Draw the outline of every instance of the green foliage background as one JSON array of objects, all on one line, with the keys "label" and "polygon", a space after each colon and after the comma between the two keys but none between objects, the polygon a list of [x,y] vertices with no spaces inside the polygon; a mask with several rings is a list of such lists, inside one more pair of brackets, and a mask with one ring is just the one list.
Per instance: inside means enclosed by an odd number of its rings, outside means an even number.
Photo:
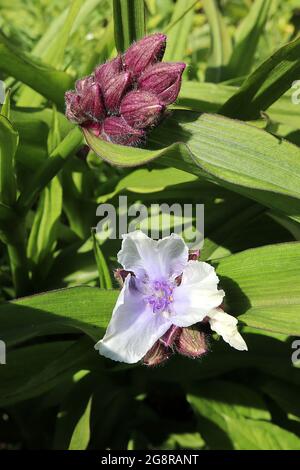
[{"label": "green foliage background", "polygon": [[[300,335],[300,105],[292,103],[293,83],[300,78],[300,12],[298,0],[144,0],[51,0],[0,0],[0,78],[9,90],[0,117],[0,337],[7,345],[7,365],[0,365],[0,448],[58,449],[300,449],[300,362],[291,362],[293,340]],[[118,205],[119,194],[127,195],[129,203],[205,203],[205,243],[200,257],[214,264],[226,293],[226,311],[239,317],[241,328],[250,352],[240,353],[214,337],[209,355],[200,361],[174,357],[165,366],[152,369],[113,363],[99,356],[92,347],[106,329],[119,290],[112,277],[120,240],[100,242],[90,229],[97,224],[96,208],[102,201]],[[151,134],[145,149],[131,149],[101,142],[89,134],[84,135],[93,150],[86,155],[83,134],[64,118],[64,91],[73,87],[75,80],[91,72],[94,68],[143,35],[159,30],[169,35],[165,60],[187,62],[181,93],[168,118]]]}]

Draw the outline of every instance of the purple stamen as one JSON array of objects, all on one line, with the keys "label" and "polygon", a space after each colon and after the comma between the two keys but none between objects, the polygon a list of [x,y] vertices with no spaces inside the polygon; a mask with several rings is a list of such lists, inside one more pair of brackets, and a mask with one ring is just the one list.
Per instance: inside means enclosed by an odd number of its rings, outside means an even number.
[{"label": "purple stamen", "polygon": [[153,313],[157,313],[170,312],[170,306],[173,301],[172,293],[174,288],[172,284],[166,281],[162,280],[163,281],[155,281],[147,286],[148,295],[145,297],[145,301],[152,306]]}]

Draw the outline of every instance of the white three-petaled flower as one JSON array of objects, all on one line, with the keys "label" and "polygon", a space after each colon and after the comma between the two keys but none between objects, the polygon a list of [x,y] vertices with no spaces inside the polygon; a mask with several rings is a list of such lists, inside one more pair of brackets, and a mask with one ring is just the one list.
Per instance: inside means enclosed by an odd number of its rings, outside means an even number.
[{"label": "white three-petaled flower", "polygon": [[142,359],[154,344],[173,325],[181,327],[187,327],[200,322],[205,318],[209,321],[211,329],[221,335],[225,341],[238,350],[247,350],[246,344],[237,329],[237,319],[218,308],[221,304],[225,293],[217,288],[219,280],[213,267],[205,262],[188,260],[188,249],[182,238],[175,233],[156,242],[140,231],[136,231],[123,236],[122,248],[118,254],[118,260],[124,269],[134,274],[128,274],[126,278],[115,307],[104,338],[96,344],[95,348],[103,355],[113,360],[129,363],[135,363]]}]

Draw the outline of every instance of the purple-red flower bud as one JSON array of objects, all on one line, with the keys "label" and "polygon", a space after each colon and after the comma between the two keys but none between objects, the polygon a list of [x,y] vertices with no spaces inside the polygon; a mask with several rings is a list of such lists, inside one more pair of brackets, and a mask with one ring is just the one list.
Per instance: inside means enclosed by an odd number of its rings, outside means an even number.
[{"label": "purple-red flower bud", "polygon": [[160,339],[161,342],[167,347],[172,347],[174,342],[180,333],[181,332],[181,328],[174,325],[172,325],[169,329]]},{"label": "purple-red flower bud", "polygon": [[125,53],[97,67],[94,73],[76,82],[74,91],[67,92],[65,96],[66,106],[66,116],[70,120],[89,130],[101,139],[120,144],[133,146],[142,143],[145,139],[146,134],[152,126],[158,124],[166,106],[176,100],[180,88],[181,78],[185,65],[180,63],[159,63],[163,56],[166,44],[166,36],[161,33],[157,33],[146,37],[131,45]]},{"label": "purple-red flower bud", "polygon": [[155,343],[152,347],[143,358],[143,364],[149,366],[156,366],[160,364],[161,364],[167,360],[172,356],[173,352],[171,349],[166,347],[159,340],[155,342]]},{"label": "purple-red flower bud", "polygon": [[208,352],[208,347],[206,339],[206,334],[196,325],[191,326],[180,329],[182,330],[177,337],[175,343],[177,351],[181,354],[193,358],[200,357]]},{"label": "purple-red flower bud", "polygon": [[65,94],[66,110],[66,115],[69,120],[75,123],[81,124],[87,119],[81,107],[81,97],[76,93],[71,91],[67,91]]},{"label": "purple-red flower bud", "polygon": [[111,79],[113,78],[122,71],[122,60],[121,56],[117,56],[116,58],[101,65],[97,67],[94,74],[95,76],[95,81],[100,84],[100,85],[102,89],[106,89]]},{"label": "purple-red flower bud", "polygon": [[111,112],[117,111],[120,105],[121,100],[126,90],[129,86],[131,81],[131,77],[129,72],[123,72],[114,76],[108,81],[102,87],[106,109]]},{"label": "purple-red flower bud", "polygon": [[88,76],[76,81],[75,86],[76,92],[80,95],[81,95],[94,83],[94,79],[92,75]]},{"label": "purple-red flower bud", "polygon": [[188,258],[189,262],[190,260],[197,261],[199,259],[200,255],[200,251],[199,249],[195,249],[193,250],[189,250],[189,254]]},{"label": "purple-red flower bud", "polygon": [[133,275],[135,274],[131,271],[128,271],[124,269],[119,268],[114,271],[114,277],[121,287],[123,287],[124,283],[125,280],[128,275],[129,274]]},{"label": "purple-red flower bud", "polygon": [[94,121],[87,121],[82,124],[82,127],[89,129],[95,136],[99,137],[102,131],[102,123]]},{"label": "purple-red flower bud", "polygon": [[98,84],[92,83],[92,81],[88,79],[84,79],[76,82],[76,92],[69,91],[65,93],[66,109],[66,114],[69,120],[81,124],[88,120],[100,120],[104,118],[105,114],[105,110],[100,88]]},{"label": "purple-red flower bud", "polygon": [[124,65],[126,70],[132,72],[133,76],[138,76],[142,72],[149,66],[161,60],[165,51],[166,43],[166,36],[160,33],[156,33],[142,39],[135,43],[131,45],[124,55],[123,58]]},{"label": "purple-red flower bud", "polygon": [[110,117],[105,119],[103,123],[101,137],[105,140],[110,142],[119,144],[124,145],[134,145],[140,142],[144,135],[144,131],[132,128],[122,117]]},{"label": "purple-red flower bud", "polygon": [[160,103],[156,95],[148,92],[138,91],[132,91],[127,94],[123,99],[120,106],[120,113],[129,125],[135,128],[140,129],[145,128],[152,125],[158,121],[164,108]]},{"label": "purple-red flower bud", "polygon": [[163,105],[168,105],[174,102],[177,98],[180,90],[182,74],[185,68],[185,63],[158,63],[149,68],[142,74],[138,80],[139,89],[151,92],[156,94]]},{"label": "purple-red flower bud", "polygon": [[81,105],[80,103],[81,108],[87,117],[91,119],[102,120],[105,116],[105,110],[103,101],[99,84],[94,83],[90,87],[85,89],[81,97]]}]

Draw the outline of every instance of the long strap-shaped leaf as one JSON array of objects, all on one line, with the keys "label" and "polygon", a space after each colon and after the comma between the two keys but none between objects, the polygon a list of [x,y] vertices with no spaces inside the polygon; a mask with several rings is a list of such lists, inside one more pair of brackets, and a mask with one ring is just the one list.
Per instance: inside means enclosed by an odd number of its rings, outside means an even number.
[{"label": "long strap-shaped leaf", "polygon": [[300,37],[295,40],[285,45],[277,51],[249,76],[237,92],[225,103],[220,112],[225,115],[232,117],[243,119],[255,119],[259,117],[260,111],[265,110],[272,104],[291,87],[293,82],[299,78],[300,74]]},{"label": "long strap-shaped leaf", "polygon": [[211,43],[211,52],[206,73],[206,81],[211,82],[217,82],[222,81],[223,75],[232,52],[232,48],[231,39],[226,25],[215,0],[204,0],[203,3],[205,13],[210,27]]},{"label": "long strap-shaped leaf", "polygon": [[26,54],[19,51],[13,46],[9,42],[1,33],[0,38],[0,70],[8,75],[13,77],[29,86],[36,91],[62,108],[64,107],[64,92],[73,87],[74,79],[64,72],[50,67]]},{"label": "long strap-shaped leaf", "polygon": [[14,159],[18,144],[19,137],[17,132],[7,118],[0,114],[0,202],[9,206],[15,203],[16,195],[16,185],[15,176]]},{"label": "long strap-shaped leaf", "polygon": [[189,112],[177,111],[167,120],[151,135],[152,150],[130,148],[106,143],[85,131],[86,140],[92,149],[101,157],[112,164],[123,166],[135,166],[142,165],[155,160],[165,166],[172,166],[206,178],[257,201],[268,207],[279,210],[296,219],[300,219],[300,149],[292,144],[277,138],[266,132],[241,122],[216,115],[200,114]]},{"label": "long strap-shaped leaf", "polygon": [[113,0],[113,8],[115,37],[116,47],[119,52],[124,52],[132,42],[143,37],[145,34],[145,9],[144,0]]},{"label": "long strap-shaped leaf", "polygon": [[264,31],[265,25],[272,6],[272,0],[255,0],[249,11],[248,15],[245,17],[237,29],[235,36],[235,43],[234,50],[225,73],[226,79],[244,76],[250,72],[257,48],[260,39]]}]

